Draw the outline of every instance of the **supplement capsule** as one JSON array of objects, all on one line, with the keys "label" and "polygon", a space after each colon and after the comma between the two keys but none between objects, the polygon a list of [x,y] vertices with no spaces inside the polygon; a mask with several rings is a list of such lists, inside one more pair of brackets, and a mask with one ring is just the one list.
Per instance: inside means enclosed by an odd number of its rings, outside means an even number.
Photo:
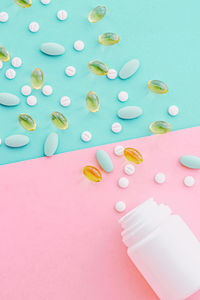
[{"label": "supplement capsule", "polygon": [[10,60],[10,55],[8,51],[4,47],[0,46],[0,61],[7,62]]},{"label": "supplement capsule", "polygon": [[100,102],[97,94],[96,93],[91,91],[91,92],[88,93],[86,97],[86,105],[89,111],[95,113],[93,112],[97,112],[98,111],[100,106]]},{"label": "supplement capsule", "polygon": [[168,91],[168,87],[164,82],[157,80],[150,80],[147,84],[147,86],[153,93],[162,94],[166,93]]},{"label": "supplement capsule", "polygon": [[88,18],[89,22],[92,23],[97,23],[99,21],[105,16],[106,12],[106,7],[104,6],[98,6],[95,8],[89,13]]},{"label": "supplement capsule", "polygon": [[44,76],[42,70],[38,68],[37,68],[35,69],[34,69],[31,75],[31,83],[33,88],[36,89],[41,89],[44,83]]},{"label": "supplement capsule", "polygon": [[108,69],[106,65],[103,63],[99,61],[93,60],[94,61],[90,61],[88,66],[91,72],[97,75],[103,76],[107,74],[108,73]]},{"label": "supplement capsule", "polygon": [[86,177],[91,181],[96,182],[100,182],[102,179],[102,175],[100,171],[95,167],[91,166],[85,166],[83,169],[83,173],[85,176]]},{"label": "supplement capsule", "polygon": [[33,121],[32,117],[26,114],[23,113],[19,115],[18,118],[20,125],[26,130],[30,131],[34,131],[36,128],[36,124],[34,120]]},{"label": "supplement capsule", "polygon": [[118,35],[114,33],[108,32],[109,33],[104,33],[99,36],[98,39],[99,43],[105,46],[111,46],[117,44],[119,41],[119,37]]},{"label": "supplement capsule", "polygon": [[157,134],[163,134],[169,132],[171,129],[171,125],[168,123],[164,121],[156,121],[152,123],[151,123],[149,128],[152,133]]},{"label": "supplement capsule", "polygon": [[62,113],[58,112],[53,112],[51,115],[51,119],[54,125],[58,128],[62,130],[64,130],[68,128],[68,121],[64,115]]},{"label": "supplement capsule", "polygon": [[14,0],[15,3],[19,6],[23,8],[27,8],[31,6],[32,5],[32,1],[30,0]]},{"label": "supplement capsule", "polygon": [[130,161],[136,164],[141,164],[143,162],[143,158],[140,152],[137,150],[133,148],[125,148],[124,151],[124,155],[128,161]]}]

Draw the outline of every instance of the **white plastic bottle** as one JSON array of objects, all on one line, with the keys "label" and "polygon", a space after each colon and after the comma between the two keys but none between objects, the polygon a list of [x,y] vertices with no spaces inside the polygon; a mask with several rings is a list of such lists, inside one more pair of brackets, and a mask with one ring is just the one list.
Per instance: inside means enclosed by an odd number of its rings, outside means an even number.
[{"label": "white plastic bottle", "polygon": [[180,216],[172,214],[170,208],[164,204],[158,205],[152,198],[137,207],[119,220],[124,231],[122,233],[123,241],[128,248],[128,254],[130,258],[161,300],[181,300],[185,299],[200,289],[200,243],[189,228],[185,223]]}]

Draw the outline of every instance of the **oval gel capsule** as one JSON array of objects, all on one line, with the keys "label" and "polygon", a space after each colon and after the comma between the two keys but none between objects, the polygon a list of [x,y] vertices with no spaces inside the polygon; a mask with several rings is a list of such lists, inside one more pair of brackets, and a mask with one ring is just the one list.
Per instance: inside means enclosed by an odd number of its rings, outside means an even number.
[{"label": "oval gel capsule", "polygon": [[103,170],[109,173],[113,171],[113,164],[111,159],[109,155],[103,150],[97,150],[96,155],[97,160],[99,164]]},{"label": "oval gel capsule", "polygon": [[149,128],[152,133],[157,134],[163,134],[167,133],[171,130],[171,126],[168,122],[162,121],[156,121],[152,123],[151,123]]},{"label": "oval gel capsule", "polygon": [[136,164],[141,164],[143,162],[143,158],[141,153],[137,150],[133,148],[125,148],[124,151],[124,155],[127,160],[132,162]]},{"label": "oval gel capsule", "polygon": [[88,66],[91,72],[97,75],[103,76],[107,74],[108,73],[108,69],[106,65],[103,63],[99,61],[95,60],[91,61],[90,61]]},{"label": "oval gel capsule", "polygon": [[98,22],[105,16],[106,12],[106,7],[104,6],[98,6],[94,8],[89,14],[88,19],[90,23],[96,23]]},{"label": "oval gel capsule", "polygon": [[85,166],[83,169],[83,173],[85,176],[86,177],[91,181],[96,182],[100,182],[102,179],[102,175],[100,171],[95,167],[91,166]]},{"label": "oval gel capsule", "polygon": [[7,62],[10,60],[10,55],[6,48],[5,48],[1,46],[0,47],[0,61]]},{"label": "oval gel capsule", "polygon": [[32,1],[30,0],[14,0],[15,3],[19,6],[23,8],[27,8],[31,6],[32,5]]},{"label": "oval gel capsule", "polygon": [[168,87],[164,82],[157,80],[150,80],[147,84],[147,86],[153,93],[162,94],[166,93],[168,91]]},{"label": "oval gel capsule", "polygon": [[25,129],[29,131],[34,131],[36,128],[36,124],[32,117],[27,114],[26,114],[23,113],[19,115],[18,118],[20,125]]},{"label": "oval gel capsule", "polygon": [[54,125],[58,128],[62,130],[66,130],[68,127],[68,121],[67,119],[62,113],[58,112],[53,112],[51,115],[51,119]]},{"label": "oval gel capsule", "polygon": [[34,69],[31,75],[31,83],[33,88],[36,89],[41,89],[44,83],[44,76],[42,70],[38,68],[37,68],[35,69]]},{"label": "oval gel capsule", "polygon": [[87,107],[90,112],[96,112],[98,111],[100,106],[100,102],[98,96],[95,92],[89,92],[86,97],[86,103]]},{"label": "oval gel capsule", "polygon": [[99,36],[98,39],[99,43],[105,46],[111,46],[117,44],[119,41],[119,37],[118,35],[114,33],[108,32],[109,33],[104,33]]}]

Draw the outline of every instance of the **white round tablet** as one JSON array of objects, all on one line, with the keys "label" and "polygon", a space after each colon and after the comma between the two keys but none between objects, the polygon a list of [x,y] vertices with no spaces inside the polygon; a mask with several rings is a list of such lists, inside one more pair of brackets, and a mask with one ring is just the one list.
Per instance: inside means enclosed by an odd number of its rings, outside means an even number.
[{"label": "white round tablet", "polygon": [[74,45],[74,49],[78,51],[82,51],[83,50],[85,46],[83,41],[79,40],[75,41]]},{"label": "white round tablet", "polygon": [[3,23],[8,21],[8,19],[9,17],[7,12],[0,12],[0,22],[4,22]]},{"label": "white round tablet", "polygon": [[122,156],[124,152],[124,147],[120,145],[116,145],[118,146],[115,146],[114,150],[114,154],[117,156]]},{"label": "white round tablet", "polygon": [[8,79],[14,79],[16,77],[16,73],[15,70],[10,68],[10,69],[7,70],[5,74]]},{"label": "white round tablet", "polygon": [[2,139],[0,137],[0,146],[2,143]]},{"label": "white round tablet", "polygon": [[65,107],[69,106],[71,102],[71,101],[70,97],[66,96],[62,96],[64,97],[61,97],[60,102],[61,105]]},{"label": "white round tablet", "polygon": [[126,207],[126,204],[122,201],[118,201],[117,203],[116,201],[115,208],[116,211],[121,213],[121,212],[125,211]]},{"label": "white round tablet", "polygon": [[129,182],[128,178],[124,177],[121,177],[118,181],[118,183],[119,187],[123,188],[127,188],[129,184]]},{"label": "white round tablet", "polygon": [[21,89],[21,93],[25,96],[29,96],[31,94],[32,90],[32,88],[30,86],[26,85],[24,85]]},{"label": "white round tablet", "polygon": [[40,0],[42,4],[47,5],[52,1],[50,0]]},{"label": "white round tablet", "polygon": [[118,100],[122,102],[124,102],[128,100],[128,93],[126,91],[122,91],[120,92],[119,92],[118,96]]},{"label": "white round tablet", "polygon": [[40,27],[39,28],[39,24],[36,22],[31,22],[29,25],[29,30],[34,33],[38,32]]},{"label": "white round tablet", "polygon": [[117,75],[117,71],[114,69],[109,69],[108,74],[107,72],[107,77],[112,80],[115,79],[116,79]]},{"label": "white round tablet", "polygon": [[179,112],[179,108],[175,105],[170,106],[168,109],[168,113],[172,116],[176,116]]},{"label": "white round tablet", "polygon": [[195,181],[193,177],[191,176],[186,176],[184,179],[184,184],[188,187],[190,187],[194,185],[195,183]]},{"label": "white round tablet", "polygon": [[57,13],[57,18],[62,21],[66,20],[68,16],[68,14],[66,10],[59,10]]},{"label": "white round tablet", "polygon": [[134,165],[130,164],[126,164],[124,167],[124,171],[127,175],[131,175],[135,172],[135,168]]},{"label": "white round tablet", "polygon": [[18,68],[22,65],[22,61],[21,58],[17,57],[14,57],[12,60],[12,66],[16,68]]},{"label": "white round tablet", "polygon": [[4,68],[3,67],[3,63],[4,62],[0,61],[0,69]]},{"label": "white round tablet", "polygon": [[45,85],[42,89],[42,93],[46,96],[50,96],[53,92],[53,88],[49,85]]},{"label": "white round tablet", "polygon": [[92,138],[92,134],[88,131],[84,131],[81,135],[81,139],[85,142],[89,142]]},{"label": "white round tablet", "polygon": [[112,124],[112,131],[115,133],[119,133],[122,129],[122,127],[120,123],[116,122]]},{"label": "white round tablet", "polygon": [[35,96],[31,95],[32,96],[28,96],[27,99],[27,104],[31,106],[32,106],[36,105],[37,101],[37,98]]},{"label": "white round tablet", "polygon": [[165,174],[163,173],[157,173],[154,178],[156,183],[161,184],[165,182],[166,178]]},{"label": "white round tablet", "polygon": [[74,76],[76,74],[76,70],[75,67],[71,66],[67,66],[69,67],[66,67],[65,72],[66,75],[70,77]]}]

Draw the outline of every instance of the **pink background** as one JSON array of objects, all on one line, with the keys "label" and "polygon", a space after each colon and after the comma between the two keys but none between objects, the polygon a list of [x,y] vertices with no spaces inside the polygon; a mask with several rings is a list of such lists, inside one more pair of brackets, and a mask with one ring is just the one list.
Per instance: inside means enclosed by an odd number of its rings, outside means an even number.
[{"label": "pink background", "polygon": [[[135,174],[129,177],[130,181],[129,187],[124,191],[117,186],[117,180],[123,175],[123,167],[126,162],[123,157],[119,158],[113,155],[114,144],[58,155],[51,158],[42,158],[0,167],[1,190],[0,207],[0,238],[1,242],[0,253],[0,300],[104,300],[157,300],[156,296],[126,255],[126,249],[121,240],[118,220],[121,215],[115,212],[113,208],[116,201],[123,200],[128,204],[126,212],[153,195],[158,202],[169,204],[174,211],[182,216],[190,226],[200,240],[200,172],[182,167],[178,161],[180,156],[185,154],[200,155],[200,127],[195,128],[179,131],[164,135],[155,136],[122,142],[122,145],[135,147],[143,154],[144,163],[136,168]],[[82,174],[82,167],[89,164],[96,166],[95,153],[96,149],[104,149],[111,155],[115,168],[111,175],[103,173],[103,181],[97,184],[89,182]],[[156,172],[164,172],[168,178],[163,185],[156,184],[153,179]],[[183,180],[186,175],[193,175],[197,183],[191,188],[184,187]],[[189,299],[194,300],[200,299],[200,292]]]}]

